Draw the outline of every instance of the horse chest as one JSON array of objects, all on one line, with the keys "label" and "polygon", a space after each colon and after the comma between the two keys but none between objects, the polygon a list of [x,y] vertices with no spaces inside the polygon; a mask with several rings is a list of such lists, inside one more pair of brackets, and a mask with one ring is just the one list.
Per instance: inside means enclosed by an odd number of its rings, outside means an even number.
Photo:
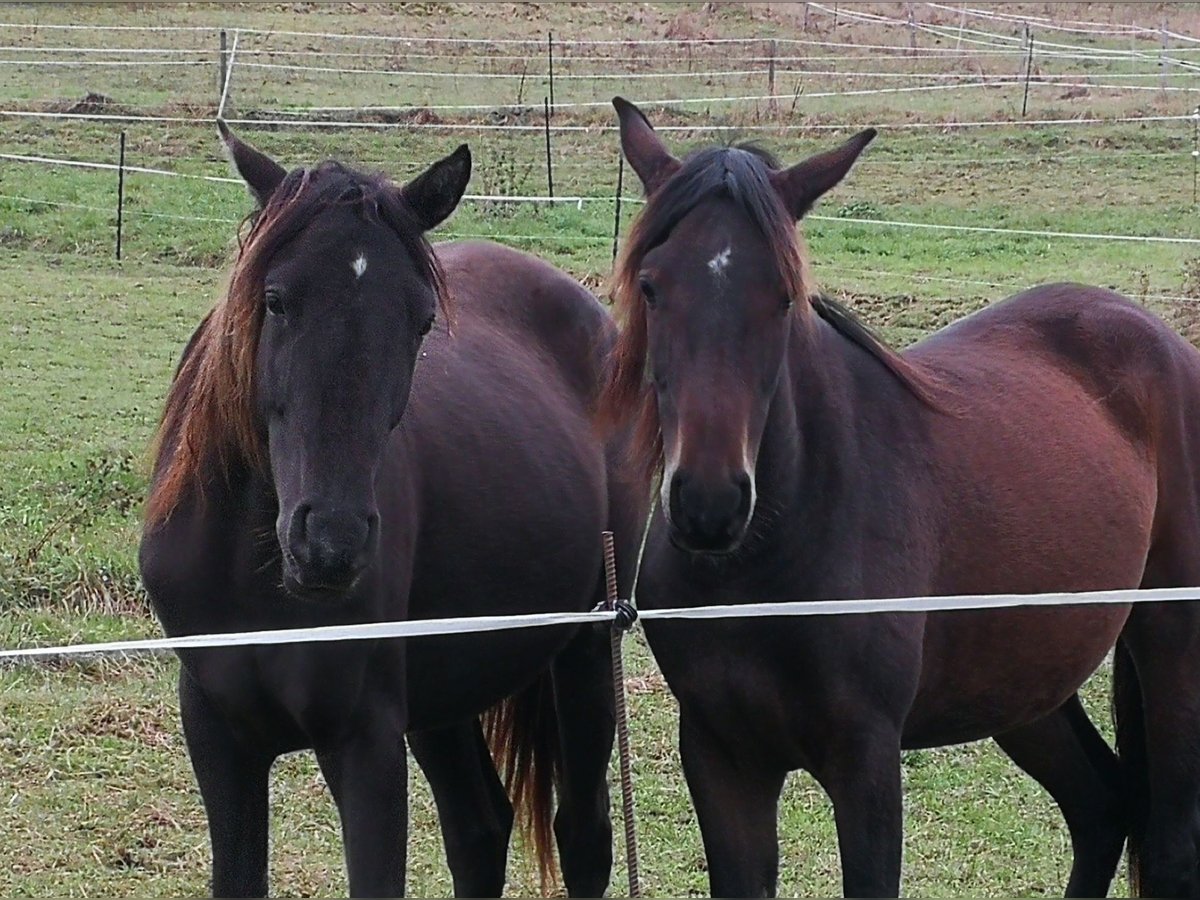
[{"label": "horse chest", "polygon": [[703,723],[726,738],[730,743],[753,749],[756,755],[768,751],[779,753],[781,736],[788,734],[796,709],[790,701],[787,681],[778,677],[774,653],[755,652],[755,635],[742,622],[646,622],[646,634],[657,661],[683,715]]},{"label": "horse chest", "polygon": [[701,721],[735,751],[772,759],[791,768],[810,767],[830,729],[860,721],[901,720],[911,704],[919,676],[920,622],[899,616],[853,617],[806,619],[748,619],[647,622],[646,633],[665,677],[684,714]]},{"label": "horse chest", "polygon": [[402,672],[403,658],[386,647],[353,642],[343,646],[290,645],[277,647],[233,648],[182,652],[180,656],[187,674],[239,730],[277,748],[281,752],[333,743],[359,720],[368,700],[374,705],[372,715],[399,714],[397,698],[374,690],[372,685],[388,681],[386,671]]}]

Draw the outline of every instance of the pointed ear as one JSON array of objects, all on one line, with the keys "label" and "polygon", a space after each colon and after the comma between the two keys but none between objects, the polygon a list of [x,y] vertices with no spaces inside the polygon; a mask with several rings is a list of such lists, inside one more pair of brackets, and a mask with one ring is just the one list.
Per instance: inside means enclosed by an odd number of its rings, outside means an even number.
[{"label": "pointed ear", "polygon": [[270,197],[286,176],[286,170],[267,155],[245,143],[232,133],[223,120],[218,119],[217,124],[221,139],[226,152],[237,172],[243,179],[260,207],[265,206]]},{"label": "pointed ear", "polygon": [[447,157],[436,162],[401,189],[401,195],[412,209],[422,230],[427,231],[435,227],[448,218],[461,200],[471,176],[472,158],[468,145],[463,144]]},{"label": "pointed ear", "polygon": [[680,161],[672,155],[656,133],[646,117],[636,106],[620,97],[615,97],[612,102],[618,114],[620,126],[620,139],[623,153],[643,184],[644,192],[648,196],[669,179],[680,167]]},{"label": "pointed ear", "polygon": [[797,220],[807,213],[819,198],[842,180],[862,151],[877,134],[876,129],[868,129],[859,133],[837,148],[814,156],[787,169],[773,173],[771,177],[772,183],[783,198],[788,209]]}]

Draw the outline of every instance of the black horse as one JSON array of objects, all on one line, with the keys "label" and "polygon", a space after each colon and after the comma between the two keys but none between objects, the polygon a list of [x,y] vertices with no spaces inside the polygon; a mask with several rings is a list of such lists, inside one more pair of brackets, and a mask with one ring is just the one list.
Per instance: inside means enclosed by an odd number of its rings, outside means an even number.
[{"label": "black horse", "polygon": [[[601,532],[615,530],[623,559],[632,559],[642,504],[610,479],[610,461],[590,422],[597,385],[615,333],[605,309],[575,282],[543,262],[494,244],[429,245],[423,235],[452,213],[470,178],[470,155],[465,145],[403,187],[332,162],[289,172],[221,127],[224,143],[259,204],[224,297],[194,333],[171,386],[161,427],[139,563],[155,610],[168,634],[592,608],[604,595]],[[405,888],[407,816],[405,736],[434,790],[457,894],[500,895],[514,812],[488,748],[499,752],[513,796],[533,831],[543,872],[552,871],[551,814],[567,889],[594,897],[606,890],[612,865],[606,770],[614,733],[608,637],[603,629],[557,627],[430,639],[181,651],[180,702],[187,745],[209,817],[214,893],[259,896],[267,891],[268,772],[279,754],[312,747],[340,811],[351,893],[399,896]]]}]

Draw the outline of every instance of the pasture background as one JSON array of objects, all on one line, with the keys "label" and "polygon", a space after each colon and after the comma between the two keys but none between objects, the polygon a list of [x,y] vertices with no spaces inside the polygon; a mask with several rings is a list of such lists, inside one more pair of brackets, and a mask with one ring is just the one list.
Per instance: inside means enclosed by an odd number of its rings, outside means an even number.
[{"label": "pasture background", "polygon": [[[287,164],[334,156],[405,177],[467,140],[476,156],[472,194],[545,194],[544,138],[540,127],[547,31],[556,35],[555,125],[587,128],[553,133],[555,193],[595,199],[562,205],[465,201],[442,235],[489,235],[548,257],[600,292],[610,267],[617,152],[611,108],[602,105],[616,92],[635,101],[765,95],[765,37],[815,42],[777,47],[777,101],[676,103],[650,113],[655,122],[695,128],[668,136],[681,149],[713,138],[706,125],[738,126],[791,162],[869,125],[910,123],[936,127],[884,129],[844,184],[825,200],[806,232],[818,280],[899,345],[1031,283],[1074,279],[1115,287],[1153,307],[1191,338],[1200,337],[1200,248],[1183,244],[1120,242],[883,227],[846,218],[1112,234],[1200,236],[1193,194],[1195,126],[1192,120],[1021,125],[1021,16],[1149,26],[1200,38],[1195,4],[1003,4],[1012,22],[971,17],[929,4],[841,4],[841,19],[804,4],[292,4],[209,6],[5,4],[0,21],[43,27],[0,28],[0,153],[114,164],[120,129],[127,131],[127,164],[213,177],[227,176],[211,121],[217,105],[216,28],[276,31],[240,34],[225,114],[233,119],[302,121],[308,125],[239,125],[240,133]],[[137,582],[135,554],[148,444],[179,348],[221,289],[248,200],[236,183],[128,173],[123,261],[113,261],[115,172],[0,159],[0,632],[5,646],[156,634]],[[199,894],[207,887],[207,836],[178,726],[171,658],[0,669],[0,842],[11,850],[0,870],[0,894]],[[1069,840],[1053,803],[989,744],[906,754],[906,894],[1059,894],[1069,867]],[[1086,60],[1035,56],[1028,119],[1045,120],[1190,114],[1200,101],[1200,70],[1171,64],[1160,78],[1159,36],[1093,35],[1035,27],[1035,37],[1093,50]],[[706,891],[703,856],[674,747],[674,707],[639,637],[628,642],[638,814],[646,893],[679,896]],[[315,765],[304,755],[283,760],[274,779],[272,890],[296,896],[345,892],[337,822]],[[833,894],[840,886],[832,818],[825,798],[806,775],[789,783],[782,807],[782,894]],[[415,896],[450,891],[432,805],[414,767],[409,888]],[[945,83],[966,75],[999,79],[997,86],[824,97],[820,93]],[[337,40],[332,34],[536,40],[535,45]],[[55,30],[60,25],[213,26],[192,31]],[[1095,718],[1107,726],[1107,678],[1097,677],[1086,696]],[[567,40],[651,39],[689,40],[679,45],[567,45]],[[906,20],[910,5],[923,30],[853,19],[865,12]],[[1170,39],[1167,54],[1200,64],[1194,40]],[[534,892],[529,870],[514,863],[509,893]],[[33,117],[29,112],[176,120]],[[763,36],[754,44],[704,44],[704,40]],[[44,65],[86,59],[139,65]],[[955,39],[960,24],[993,37]],[[977,120],[1013,121],[998,127],[952,127]],[[422,109],[362,111],[365,105],[414,105]],[[331,120],[372,127],[319,127]]]}]

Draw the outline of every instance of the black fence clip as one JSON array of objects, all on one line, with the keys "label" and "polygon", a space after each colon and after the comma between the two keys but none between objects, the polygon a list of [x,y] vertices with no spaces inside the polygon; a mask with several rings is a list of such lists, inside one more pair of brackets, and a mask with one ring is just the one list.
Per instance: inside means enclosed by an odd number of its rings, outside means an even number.
[{"label": "black fence clip", "polygon": [[615,615],[613,623],[614,627],[622,631],[626,631],[630,630],[638,619],[638,613],[635,607],[623,600],[619,600],[615,602],[614,611]]}]

